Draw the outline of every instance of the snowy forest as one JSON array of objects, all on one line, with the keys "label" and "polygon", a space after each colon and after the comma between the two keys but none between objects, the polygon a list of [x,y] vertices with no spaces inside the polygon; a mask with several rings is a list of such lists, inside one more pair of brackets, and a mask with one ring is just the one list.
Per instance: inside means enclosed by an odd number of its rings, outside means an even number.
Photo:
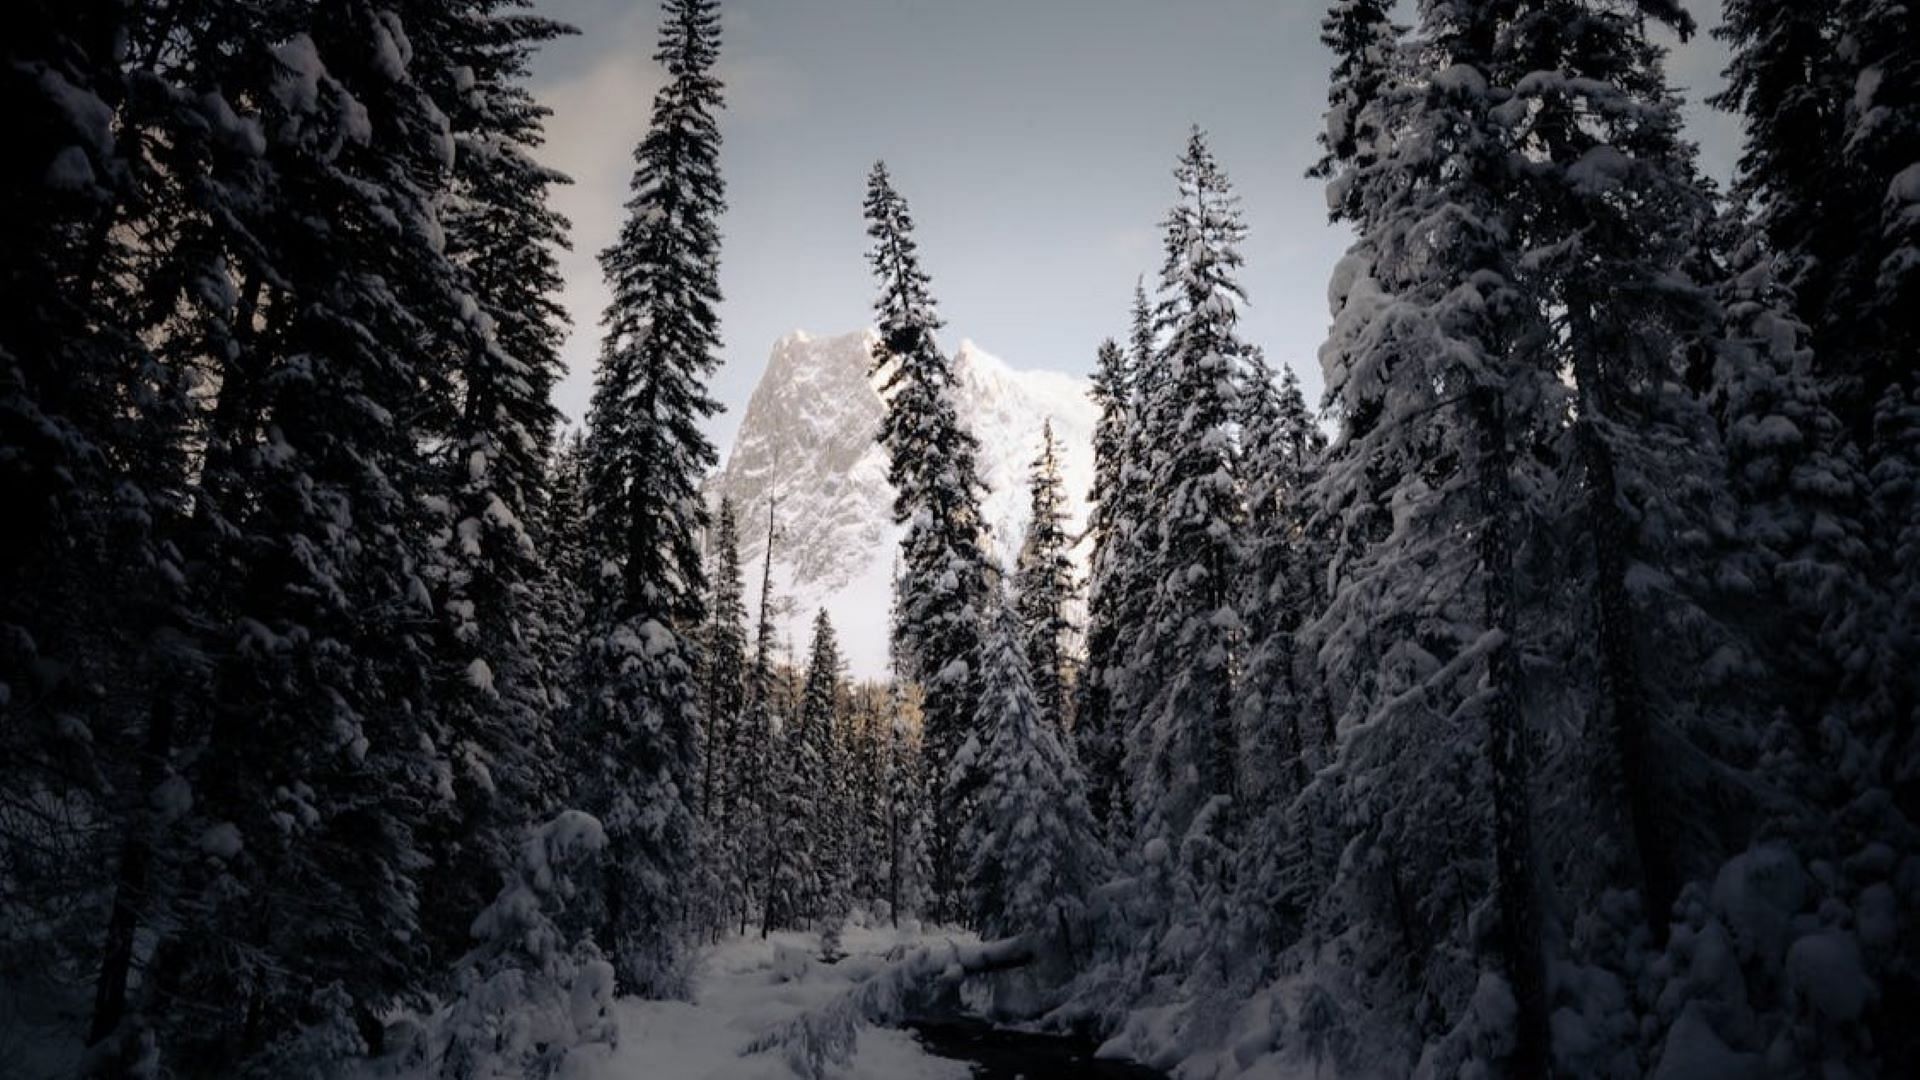
[{"label": "snowy forest", "polygon": [[[652,63],[661,72],[616,241],[597,256],[612,299],[597,327],[571,326],[557,297],[568,234],[528,65],[571,29],[520,0],[14,0],[0,36],[10,162],[0,176],[0,802],[0,1075],[27,1077],[965,1077],[911,1032],[928,1015],[1071,1041],[1121,1073],[1031,1063],[1026,1076],[1820,1079],[1920,1076],[1920,8],[1905,0],[1723,0],[1730,65],[1710,100],[1745,132],[1733,184],[1708,179],[1682,121],[1663,42],[1701,32],[1678,0],[1330,0],[1320,26],[1332,58],[1315,176],[1351,242],[1328,276],[1321,401],[1243,330],[1244,199],[1202,127],[1170,147],[1159,251],[1091,354],[1097,419],[1087,528],[1070,525],[1054,432],[1031,450],[1029,527],[1005,566],[987,544],[975,437],[956,412],[935,286],[903,184],[876,162],[864,192],[877,386],[896,524],[890,678],[852,678],[826,612],[789,644],[771,622],[781,506],[710,500],[728,123],[721,0],[662,0]],[[553,398],[570,332],[600,342],[585,424],[566,424]]]}]

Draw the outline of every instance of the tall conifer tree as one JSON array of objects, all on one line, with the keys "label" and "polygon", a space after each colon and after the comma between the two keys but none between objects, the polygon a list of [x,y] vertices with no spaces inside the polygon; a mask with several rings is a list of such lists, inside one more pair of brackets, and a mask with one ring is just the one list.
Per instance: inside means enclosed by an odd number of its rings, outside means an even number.
[{"label": "tall conifer tree", "polygon": [[1050,420],[1043,424],[1042,447],[1029,472],[1029,524],[1016,564],[1013,604],[1023,634],[1032,688],[1042,719],[1064,733],[1068,730],[1068,703],[1067,640],[1072,628],[1066,612],[1074,587],[1057,446]]},{"label": "tall conifer tree", "polygon": [[1099,413],[1094,434],[1094,480],[1088,495],[1090,550],[1087,583],[1087,617],[1081,673],[1075,685],[1074,742],[1087,779],[1089,805],[1103,829],[1111,829],[1117,817],[1123,817],[1122,743],[1114,699],[1114,685],[1124,665],[1121,616],[1125,599],[1120,584],[1129,502],[1126,472],[1133,415],[1131,373],[1127,355],[1117,343],[1108,339],[1099,346],[1091,393]]},{"label": "tall conifer tree", "polygon": [[873,357],[888,403],[879,438],[889,453],[889,477],[896,491],[894,518],[907,527],[897,585],[896,635],[905,673],[923,687],[926,741],[935,802],[931,842],[936,916],[953,917],[960,874],[957,834],[971,782],[960,754],[974,739],[975,702],[979,691],[980,621],[991,576],[985,556],[977,443],[955,414],[952,370],[933,337],[940,324],[913,236],[913,221],[883,164],[874,165],[865,206],[872,247],[868,257],[882,291],[875,305],[880,330]]},{"label": "tall conifer tree", "polygon": [[1190,137],[1175,173],[1181,198],[1167,219],[1159,321],[1164,330],[1164,377],[1149,385],[1140,407],[1153,434],[1141,469],[1154,519],[1147,524],[1152,590],[1137,630],[1127,678],[1128,768],[1136,799],[1135,814],[1144,840],[1158,839],[1178,850],[1200,814],[1223,826],[1234,794],[1233,681],[1241,627],[1235,604],[1243,521],[1234,435],[1247,348],[1237,335],[1242,227],[1234,195],[1197,128]]},{"label": "tall conifer tree", "polygon": [[[1384,1038],[1404,1038],[1392,1019],[1407,987],[1439,987],[1474,974],[1450,971],[1433,940],[1454,932],[1447,912],[1490,893],[1498,923],[1479,945],[1516,1008],[1511,1065],[1523,1076],[1548,1073],[1547,991],[1533,857],[1528,755],[1513,586],[1517,485],[1513,452],[1557,395],[1554,373],[1527,363],[1546,331],[1515,283],[1514,219],[1503,125],[1488,95],[1509,4],[1423,5],[1413,40],[1395,44],[1380,5],[1341,3],[1329,17],[1329,37],[1344,41],[1328,136],[1331,206],[1360,233],[1329,289],[1336,322],[1321,355],[1340,430],[1314,498],[1334,532],[1328,608],[1312,629],[1313,646],[1334,684],[1337,729],[1355,731],[1342,745],[1340,769],[1367,782],[1351,788],[1349,818],[1361,824],[1337,885],[1398,916],[1371,946],[1400,940],[1376,971],[1397,970],[1397,977],[1369,984]],[[1354,129],[1396,133],[1393,142],[1343,137]],[[1482,760],[1491,790],[1468,792]]]},{"label": "tall conifer tree", "polygon": [[666,0],[656,58],[668,77],[655,98],[650,128],[636,150],[627,221],[600,261],[612,291],[589,420],[589,505],[595,538],[609,547],[595,605],[594,635],[588,647],[586,723],[597,733],[593,808],[601,813],[609,837],[605,898],[609,950],[625,990],[647,996],[676,996],[687,991],[686,903],[698,860],[698,747],[701,705],[696,673],[704,578],[699,541],[707,516],[698,485],[717,457],[699,425],[717,409],[705,386],[718,362],[718,217],[725,207],[716,122],[723,87],[713,73],[720,36],[717,0]]}]

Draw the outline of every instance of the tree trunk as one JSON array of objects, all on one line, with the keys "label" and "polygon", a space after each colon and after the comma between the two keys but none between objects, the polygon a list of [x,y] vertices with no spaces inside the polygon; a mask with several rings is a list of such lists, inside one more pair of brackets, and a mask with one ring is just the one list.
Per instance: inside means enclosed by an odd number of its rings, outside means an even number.
[{"label": "tree trunk", "polygon": [[1674,858],[1657,809],[1656,774],[1644,680],[1634,636],[1635,613],[1626,586],[1629,553],[1635,547],[1631,528],[1620,509],[1616,466],[1612,450],[1599,426],[1605,409],[1595,347],[1577,332],[1587,321],[1577,316],[1575,372],[1581,410],[1574,434],[1587,477],[1586,504],[1595,554],[1594,596],[1601,656],[1600,681],[1606,727],[1613,743],[1613,782],[1625,802],[1643,896],[1644,917],[1657,943],[1665,940],[1678,885]]},{"label": "tree trunk", "polygon": [[1551,1075],[1549,1013],[1538,904],[1535,890],[1528,783],[1530,775],[1527,731],[1520,704],[1521,682],[1510,590],[1513,551],[1508,525],[1513,499],[1510,486],[1504,408],[1498,390],[1482,386],[1471,391],[1471,410],[1477,433],[1476,477],[1481,521],[1479,544],[1487,632],[1499,636],[1487,654],[1486,717],[1489,761],[1493,785],[1493,846],[1500,952],[1518,1009],[1512,1065],[1517,1076],[1545,1078]]},{"label": "tree trunk", "polygon": [[137,794],[141,802],[131,808],[125,828],[115,891],[96,990],[96,998],[88,1038],[89,1045],[96,1045],[116,1031],[126,1013],[129,980],[142,905],[147,898],[151,872],[154,814],[145,801],[164,779],[166,761],[172,746],[175,708],[170,692],[163,688],[156,690],[142,756]]}]

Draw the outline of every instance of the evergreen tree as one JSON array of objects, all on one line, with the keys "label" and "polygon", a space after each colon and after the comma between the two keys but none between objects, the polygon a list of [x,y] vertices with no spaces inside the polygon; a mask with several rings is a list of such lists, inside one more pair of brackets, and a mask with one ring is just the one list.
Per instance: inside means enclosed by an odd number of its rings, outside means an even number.
[{"label": "evergreen tree", "polygon": [[[541,566],[541,578],[537,590],[542,617],[535,622],[543,635],[533,643],[543,669],[551,674],[576,671],[578,648],[584,635],[588,605],[598,574],[594,545],[588,533],[586,440],[583,432],[577,428],[558,438],[547,462],[545,498],[539,501],[532,531]],[[574,704],[570,679],[552,678],[547,684],[549,707],[560,716],[569,715]],[[562,730],[562,761],[584,760],[577,748],[564,745],[568,731]]]},{"label": "evergreen tree", "polygon": [[548,111],[534,104],[523,84],[533,49],[571,29],[548,20],[482,10],[454,23],[451,59],[472,78],[457,77],[448,118],[457,145],[446,213],[446,250],[474,304],[472,341],[457,363],[459,394],[445,451],[448,493],[436,578],[448,638],[436,709],[437,739],[451,758],[455,802],[431,823],[425,838],[439,869],[425,914],[440,955],[449,959],[466,951],[468,925],[517,862],[520,828],[555,809],[557,763],[550,724],[552,639],[573,628],[545,624],[553,611],[540,600],[543,572],[533,529],[559,414],[549,399],[562,370],[558,352],[566,330],[555,251],[566,247],[566,221],[547,206],[549,187],[565,179],[533,162]]},{"label": "evergreen tree", "polygon": [[193,825],[207,853],[184,882],[179,932],[155,952],[148,1014],[168,1018],[171,1067],[189,1072],[250,1059],[262,1073],[295,1071],[359,1045],[382,1011],[426,986],[421,911],[422,826],[443,807],[449,748],[437,742],[433,690],[446,669],[436,647],[426,496],[444,491],[444,463],[429,452],[452,436],[457,362],[482,346],[474,296],[445,250],[441,195],[453,183],[454,145],[443,91],[455,81],[454,4],[421,5],[400,13],[357,6],[328,16],[296,5],[203,8],[188,35],[201,62],[193,80],[226,100],[216,143],[178,144],[180,175],[204,175],[216,198],[189,250],[234,259],[239,268],[224,289],[202,290],[193,323],[218,339],[218,396],[208,400],[193,547],[218,572],[200,616],[217,629],[213,675],[190,714],[205,718],[193,787]]},{"label": "evergreen tree", "polygon": [[1073,737],[1087,779],[1089,805],[1103,828],[1110,828],[1118,816],[1122,798],[1121,742],[1111,685],[1121,666],[1122,630],[1118,617],[1126,598],[1119,592],[1118,574],[1126,541],[1124,511],[1130,506],[1126,475],[1128,447],[1133,420],[1131,376],[1127,354],[1110,339],[1100,345],[1090,390],[1099,415],[1094,434],[1094,481],[1088,493],[1090,552],[1087,585],[1087,618],[1081,674],[1076,682]]},{"label": "evergreen tree", "polygon": [[1913,164],[1920,156],[1920,52],[1915,44],[1916,16],[1911,6],[1871,0],[1827,0],[1811,4],[1729,0],[1719,34],[1733,47],[1726,88],[1713,103],[1739,113],[1747,131],[1736,184],[1794,312],[1808,329],[1808,379],[1846,433],[1843,453],[1857,460],[1870,489],[1864,533],[1874,565],[1869,576],[1885,604],[1864,636],[1878,644],[1871,671],[1841,691],[1857,726],[1890,749],[1879,762],[1907,816],[1920,812],[1916,703],[1920,703],[1912,636],[1893,628],[1920,622],[1920,580],[1910,571],[1920,547],[1920,483],[1920,395],[1911,358],[1920,347],[1920,233],[1914,225],[1920,190]]},{"label": "evergreen tree", "polygon": [[588,503],[594,535],[612,541],[594,605],[594,632],[586,651],[584,722],[595,735],[597,760],[588,763],[596,789],[592,802],[608,831],[609,852],[604,899],[609,949],[624,990],[645,996],[676,996],[687,991],[687,899],[698,864],[698,740],[701,727],[697,645],[704,581],[698,539],[707,517],[698,486],[717,456],[698,425],[716,409],[704,386],[717,364],[717,217],[724,207],[715,116],[721,105],[721,84],[712,73],[719,49],[717,0],[667,0],[656,58],[669,77],[655,98],[651,126],[638,147],[627,222],[600,262],[613,292],[590,414]]},{"label": "evergreen tree", "polygon": [[1296,376],[1287,367],[1277,384],[1263,358],[1256,356],[1245,399],[1243,473],[1247,511],[1246,542],[1239,601],[1245,622],[1248,651],[1237,689],[1236,715],[1240,784],[1251,814],[1260,812],[1300,791],[1311,765],[1331,749],[1334,734],[1326,728],[1324,706],[1308,683],[1295,638],[1302,627],[1322,607],[1319,582],[1325,571],[1307,501],[1327,441],[1308,410]]},{"label": "evergreen tree", "polygon": [[974,922],[989,939],[1027,934],[1048,941],[1071,957],[1076,952],[1075,929],[1084,925],[1087,899],[1108,871],[1097,825],[1088,806],[1078,768],[1062,730],[1044,717],[1026,674],[1025,635],[1010,604],[1000,609],[987,640],[979,725],[987,734],[979,764],[983,787],[965,839],[969,859],[968,894]]},{"label": "evergreen tree", "polygon": [[1165,378],[1156,381],[1141,406],[1154,433],[1144,465],[1146,502],[1155,512],[1149,551],[1153,588],[1134,643],[1127,676],[1128,764],[1141,840],[1160,840],[1178,853],[1190,838],[1189,830],[1199,818],[1214,822],[1234,799],[1233,672],[1241,628],[1234,595],[1243,524],[1232,430],[1239,416],[1239,386],[1248,351],[1235,332],[1242,294],[1234,276],[1242,263],[1237,247],[1244,233],[1234,198],[1200,131],[1194,130],[1176,172],[1182,198],[1167,219],[1159,321],[1165,329]]},{"label": "evergreen tree", "polygon": [[[1343,814],[1357,825],[1337,883],[1351,909],[1377,913],[1379,931],[1353,934],[1381,1040],[1404,1039],[1409,989],[1446,1009],[1431,1025],[1463,1024],[1466,989],[1479,983],[1514,1006],[1505,1034],[1516,1075],[1547,1075],[1547,1003],[1527,780],[1530,775],[1513,586],[1516,514],[1522,491],[1539,490],[1512,454],[1557,399],[1555,376],[1526,361],[1546,330],[1517,287],[1505,128],[1488,93],[1506,11],[1500,3],[1423,5],[1413,39],[1380,53],[1382,12],[1369,14],[1374,32],[1351,35],[1332,99],[1366,115],[1329,125],[1330,204],[1360,233],[1329,289],[1336,322],[1321,355],[1340,430],[1315,493],[1316,513],[1332,527],[1329,605],[1310,633],[1334,696],[1335,729],[1345,733],[1337,768],[1350,779]],[[1469,945],[1496,971],[1478,977],[1452,942],[1459,912],[1482,901],[1491,892],[1493,931]],[[1340,139],[1347,127],[1396,133],[1391,145]],[[1449,1039],[1436,1051],[1444,1069],[1462,1047]],[[1355,7],[1341,4],[1329,19],[1335,23]]]},{"label": "evergreen tree", "polygon": [[1029,479],[1030,520],[1016,566],[1013,603],[1022,629],[1034,693],[1042,719],[1064,735],[1069,731],[1066,640],[1072,629],[1066,613],[1074,588],[1057,446],[1050,421],[1045,421],[1041,452],[1032,464]]},{"label": "evergreen tree", "polygon": [[886,829],[885,834],[887,877],[885,894],[893,925],[899,927],[901,918],[921,912],[929,898],[931,871],[926,841],[932,830],[925,747],[907,717],[897,682],[888,689],[889,712],[886,733]]},{"label": "evergreen tree", "polygon": [[776,781],[776,691],[773,668],[772,561],[776,543],[775,504],[769,501],[761,578],[760,599],[751,664],[748,668],[733,764],[739,798],[736,808],[740,889],[738,913],[740,929],[743,934],[758,905],[763,935],[776,916],[773,890],[777,852],[771,837],[778,828],[781,792]]},{"label": "evergreen tree", "polygon": [[844,664],[832,624],[823,608],[816,616],[799,713],[801,730],[811,746],[810,758],[818,762],[812,785],[806,789],[808,834],[817,883],[806,912],[830,931],[836,930],[848,912],[851,885],[853,826],[851,752]]},{"label": "evergreen tree", "polygon": [[172,286],[214,261],[203,252],[182,252],[173,219],[187,199],[184,181],[154,169],[155,145],[188,137],[199,110],[164,101],[136,111],[128,107],[129,82],[142,75],[171,90],[178,76],[171,65],[142,72],[120,59],[122,42],[144,42],[152,20],[141,11],[34,2],[10,10],[0,87],[14,119],[7,163],[0,175],[0,496],[15,516],[0,545],[0,860],[7,925],[0,932],[0,968],[23,975],[13,1000],[30,1003],[19,1022],[92,1015],[88,1041],[138,1042],[129,1014],[138,935],[165,916],[182,817],[166,793],[188,790],[177,753],[189,722],[175,687],[205,678],[205,658],[189,629],[198,572],[179,547],[182,520],[191,512],[187,443],[194,375],[159,330],[174,314]]},{"label": "evergreen tree", "polygon": [[954,413],[952,369],[933,338],[940,324],[919,259],[906,202],[895,192],[883,163],[871,172],[865,209],[873,247],[868,257],[882,290],[876,306],[880,335],[873,352],[888,408],[878,437],[889,453],[889,478],[895,489],[894,518],[907,527],[898,582],[896,632],[906,672],[924,691],[925,736],[935,793],[931,848],[935,917],[955,915],[960,872],[957,833],[970,787],[960,752],[974,739],[975,702],[978,696],[980,619],[990,575],[984,551],[976,441]]},{"label": "evergreen tree", "polygon": [[741,858],[743,803],[752,794],[743,788],[741,762],[746,734],[743,730],[748,679],[745,598],[738,548],[738,528],[731,500],[722,501],[712,542],[711,598],[703,652],[705,662],[703,712],[707,727],[703,735],[702,819],[707,823],[709,869],[714,878],[716,926],[724,926],[737,911],[736,902],[747,890],[746,869]]},{"label": "evergreen tree", "polygon": [[596,535],[619,538],[615,564],[621,568],[617,608],[623,618],[644,612],[683,635],[699,622],[704,580],[698,538],[707,521],[698,485],[718,456],[698,425],[719,407],[707,394],[706,382],[718,365],[718,217],[725,207],[716,116],[722,105],[720,81],[712,74],[719,48],[718,0],[666,0],[656,60],[670,77],[654,100],[652,123],[637,149],[627,219],[615,244],[600,255],[612,293],[590,417],[590,483]]},{"label": "evergreen tree", "polygon": [[833,628],[823,609],[815,617],[807,667],[798,705],[782,738],[783,757],[780,820],[776,840],[776,877],[768,922],[775,927],[796,927],[824,917],[830,924],[838,919],[843,829],[837,737],[840,709],[842,665]]}]

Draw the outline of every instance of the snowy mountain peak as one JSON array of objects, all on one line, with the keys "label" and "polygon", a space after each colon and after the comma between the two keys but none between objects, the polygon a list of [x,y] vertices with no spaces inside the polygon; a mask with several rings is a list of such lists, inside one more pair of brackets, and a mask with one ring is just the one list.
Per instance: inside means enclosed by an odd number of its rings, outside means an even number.
[{"label": "snowy mountain peak", "polygon": [[[743,561],[754,584],[765,547],[768,504],[776,501],[775,586],[781,617],[797,641],[816,608],[826,608],[838,629],[854,675],[877,676],[886,670],[892,568],[901,532],[890,516],[894,491],[886,479],[887,455],[875,440],[885,409],[871,372],[871,350],[878,333],[867,330],[823,337],[798,329],[779,338],[749,403],[725,466],[709,485],[712,499],[731,498],[740,520]],[[1051,419],[1061,450],[1073,529],[1080,528],[1091,474],[1091,440],[1095,414],[1085,379],[1062,373],[1016,369],[970,340],[963,340],[953,358],[957,412],[981,443],[980,469],[989,493],[983,508],[995,557],[1010,566],[1020,542],[1027,517],[1026,481],[1031,462],[1038,454],[1042,425]]]}]

